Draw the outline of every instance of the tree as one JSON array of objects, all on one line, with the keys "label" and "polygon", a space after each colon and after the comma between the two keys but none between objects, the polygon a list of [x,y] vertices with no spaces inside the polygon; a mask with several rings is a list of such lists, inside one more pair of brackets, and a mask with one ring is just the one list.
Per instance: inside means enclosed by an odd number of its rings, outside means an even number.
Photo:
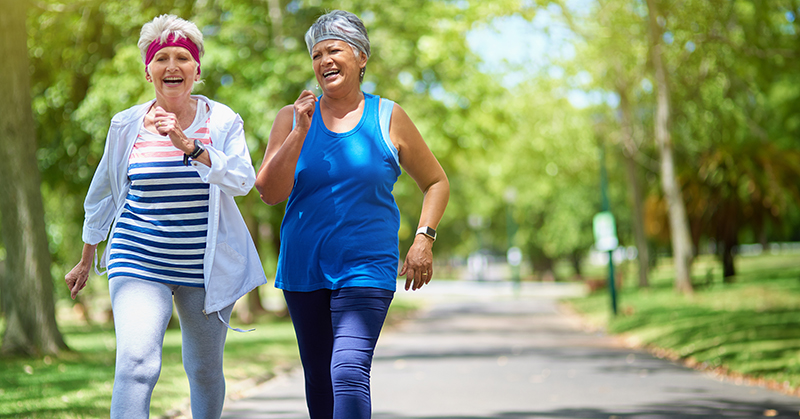
[{"label": "tree", "polygon": [[662,32],[659,21],[664,19],[659,13],[654,0],[647,0],[651,46],[650,52],[655,78],[657,94],[655,122],[655,140],[659,150],[660,158],[660,170],[662,187],[667,201],[675,272],[675,288],[682,293],[691,293],[693,289],[690,274],[693,254],[685,206],[679,184],[676,179],[670,125],[670,96],[667,73],[663,58],[661,38]]},{"label": "tree", "polygon": [[[639,287],[649,287],[650,253],[644,226],[644,196],[643,173],[653,171],[650,157],[645,153],[643,136],[636,134],[644,129],[636,112],[650,109],[649,103],[641,103],[650,100],[650,95],[641,95],[641,82],[645,78],[648,46],[647,38],[641,35],[646,32],[647,24],[641,17],[641,7],[627,1],[608,1],[597,4],[594,11],[585,14],[592,17],[588,22],[576,22],[576,17],[570,12],[564,13],[570,28],[584,40],[579,54],[582,58],[582,67],[592,74],[594,88],[615,92],[619,102],[615,111],[616,118],[607,117],[603,120],[615,120],[616,123],[607,122],[598,127],[600,135],[608,137],[618,143],[626,173],[631,217],[630,223],[637,250]],[[600,113],[612,113],[608,110]]]},{"label": "tree", "polygon": [[709,1],[683,1],[680,8],[670,8],[664,27],[664,52],[671,80],[670,98],[675,105],[670,116],[675,122],[671,133],[675,139],[676,174],[683,191],[693,242],[698,249],[706,240],[713,244],[722,264],[724,282],[731,282],[735,275],[734,258],[738,244],[756,240],[766,245],[775,226],[784,224],[798,202],[797,188],[793,184],[798,175],[797,125],[795,121],[798,109],[797,75],[800,63],[793,46],[797,41],[796,3],[774,2],[767,5],[755,0],[727,1],[721,0]]},{"label": "tree", "polygon": [[0,85],[0,123],[0,213],[2,217],[2,235],[6,250],[7,272],[1,277],[2,307],[7,324],[0,351],[5,354],[21,354],[30,355],[55,354],[67,347],[56,325],[52,278],[50,270],[51,261],[45,228],[43,203],[40,188],[40,176],[36,159],[36,135],[32,111],[26,26],[27,1],[3,0],[0,4],[5,13],[0,14],[2,33],[0,39],[0,56],[5,57],[0,64],[0,73],[4,75]]}]

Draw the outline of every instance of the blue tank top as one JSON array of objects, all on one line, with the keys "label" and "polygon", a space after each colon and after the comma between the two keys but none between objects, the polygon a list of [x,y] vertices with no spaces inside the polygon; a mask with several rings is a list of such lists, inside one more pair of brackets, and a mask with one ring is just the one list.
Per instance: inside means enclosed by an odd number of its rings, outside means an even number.
[{"label": "blue tank top", "polygon": [[[395,182],[401,173],[396,149],[388,138],[388,125],[393,103],[365,93],[365,104],[361,119],[355,128],[346,133],[336,133],[327,129],[322,120],[319,100],[297,164],[294,186],[288,200],[281,228],[281,242],[275,286],[286,291],[309,291],[361,286],[395,290],[399,259],[398,234],[400,215],[392,193]],[[386,121],[382,129],[380,118]]]}]

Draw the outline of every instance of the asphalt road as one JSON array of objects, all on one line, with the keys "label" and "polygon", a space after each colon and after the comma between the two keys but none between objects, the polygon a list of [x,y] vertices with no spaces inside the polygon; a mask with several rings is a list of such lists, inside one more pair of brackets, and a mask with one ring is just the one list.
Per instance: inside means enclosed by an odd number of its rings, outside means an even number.
[{"label": "asphalt road", "polygon": [[[752,387],[693,370],[652,356],[645,352],[624,347],[613,337],[584,331],[574,317],[558,309],[557,298],[582,292],[576,286],[556,284],[528,284],[516,291],[507,283],[473,283],[440,281],[413,293],[398,291],[396,298],[415,298],[424,301],[427,307],[417,317],[383,333],[376,350],[372,373],[373,419],[484,419],[573,418],[601,419],[616,418],[656,419],[669,418],[797,418],[800,413],[800,399],[759,387]],[[298,370],[273,379],[246,393],[246,397],[226,403],[223,419],[295,419],[308,418],[304,400],[302,377]]]}]

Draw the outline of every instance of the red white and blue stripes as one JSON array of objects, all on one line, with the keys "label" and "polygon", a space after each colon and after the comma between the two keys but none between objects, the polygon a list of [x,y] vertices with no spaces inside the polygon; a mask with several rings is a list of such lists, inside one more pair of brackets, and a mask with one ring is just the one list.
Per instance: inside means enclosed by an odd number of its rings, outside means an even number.
[{"label": "red white and blue stripes", "polygon": [[[168,138],[150,132],[142,128],[130,156],[128,173],[131,183],[125,206],[112,236],[109,260],[109,280],[119,275],[172,284],[203,287],[203,264],[208,226],[209,194],[209,185],[201,181],[195,168],[183,165],[183,152],[174,147]],[[198,139],[207,145],[211,144],[206,118],[199,119],[185,132],[190,139]]]}]

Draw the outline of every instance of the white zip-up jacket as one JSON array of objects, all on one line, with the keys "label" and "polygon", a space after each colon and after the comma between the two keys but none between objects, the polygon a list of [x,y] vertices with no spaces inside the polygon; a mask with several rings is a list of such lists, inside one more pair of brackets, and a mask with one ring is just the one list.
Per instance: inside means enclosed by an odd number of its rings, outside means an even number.
[{"label": "white zip-up jacket", "polygon": [[[206,293],[204,311],[206,315],[218,312],[258,286],[267,282],[260,259],[249,232],[233,197],[247,194],[254,187],[255,173],[245,139],[242,119],[227,106],[199,95],[192,95],[198,102],[198,106],[208,106],[210,110],[209,130],[213,144],[205,147],[212,162],[211,167],[195,162],[191,162],[203,181],[209,184],[209,213],[204,262],[204,282]],[[148,110],[155,100],[130,108],[115,115],[112,120],[107,137],[103,156],[94,175],[84,203],[85,215],[82,237],[85,243],[94,245],[106,240],[122,212],[131,182],[128,176],[129,157]],[[109,245],[100,260],[101,269],[108,266]]]}]

